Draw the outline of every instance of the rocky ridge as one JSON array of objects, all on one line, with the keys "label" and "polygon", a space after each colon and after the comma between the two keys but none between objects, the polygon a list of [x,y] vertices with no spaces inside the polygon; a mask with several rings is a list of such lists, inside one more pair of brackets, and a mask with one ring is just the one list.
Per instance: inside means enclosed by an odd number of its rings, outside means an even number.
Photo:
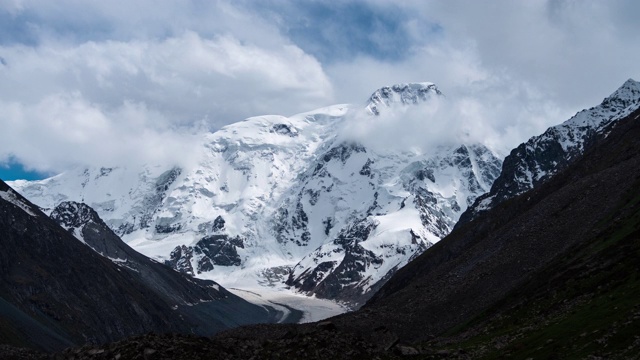
[{"label": "rocky ridge", "polygon": [[500,175],[493,184],[489,192],[477,198],[474,204],[470,206],[460,218],[460,225],[464,224],[480,214],[502,202],[537,186],[567,167],[593,146],[596,138],[604,133],[611,124],[627,116],[640,107],[640,83],[632,79],[628,79],[624,84],[597,106],[583,110],[562,124],[551,127],[542,134],[531,138],[511,151],[504,161]]}]

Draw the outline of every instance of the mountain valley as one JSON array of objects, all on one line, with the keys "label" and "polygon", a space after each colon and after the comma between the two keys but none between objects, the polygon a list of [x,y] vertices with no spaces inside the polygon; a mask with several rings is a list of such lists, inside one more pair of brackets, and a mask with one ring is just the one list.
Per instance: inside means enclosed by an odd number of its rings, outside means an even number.
[{"label": "mountain valley", "polygon": [[[58,307],[69,303],[60,289],[73,289],[51,275],[62,265],[110,286],[121,286],[127,290],[98,289],[83,277],[73,281],[114,304],[113,319],[131,304],[113,295],[123,291],[146,311],[159,313],[141,327],[112,330],[113,336],[86,339],[87,346],[68,348],[55,356],[78,359],[147,358],[198,359],[391,359],[409,357],[429,359],[597,359],[639,359],[640,349],[640,266],[640,83],[630,79],[602,102],[514,148],[504,161],[483,144],[437,144],[431,152],[373,148],[344,136],[343,123],[357,116],[375,118],[410,106],[438,106],[442,93],[430,82],[384,87],[374,93],[364,108],[340,105],[290,117],[262,116],[231,125],[207,135],[193,168],[148,166],[141,172],[118,167],[81,169],[43,180],[10,182],[26,199],[1,182],[2,237],[12,249],[0,261],[4,281],[0,310],[17,345],[52,351],[68,345],[81,345],[75,327],[96,328],[90,317],[80,325],[61,316]],[[325,316],[313,316],[276,295],[312,299]],[[14,358],[43,359],[50,355],[1,346]],[[39,344],[24,336],[24,329],[36,328],[50,340]],[[202,325],[199,336],[189,335],[183,327]],[[36,289],[57,289],[55,302]],[[264,324],[270,322],[301,322],[305,324]],[[20,261],[32,263],[27,272]],[[92,267],[104,267],[100,276]]]}]

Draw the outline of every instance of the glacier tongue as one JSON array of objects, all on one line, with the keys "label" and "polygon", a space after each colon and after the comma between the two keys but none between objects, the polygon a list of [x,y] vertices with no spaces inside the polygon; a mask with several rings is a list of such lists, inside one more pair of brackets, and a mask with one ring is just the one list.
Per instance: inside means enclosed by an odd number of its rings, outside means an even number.
[{"label": "glacier tongue", "polygon": [[353,112],[368,111],[373,117],[389,106],[429,106],[432,98],[441,94],[432,83],[415,83],[383,88],[373,94],[365,108],[337,105],[293,116],[258,116],[227,126],[214,133],[203,134],[198,152],[185,155],[186,162],[169,166],[151,165],[134,169],[125,167],[76,169],[42,181],[16,181],[10,184],[37,205],[50,210],[63,201],[85,202],[96,210],[104,221],[131,246],[146,255],[197,277],[213,279],[226,287],[236,288],[260,286],[278,290],[289,288],[303,293],[359,305],[393,272],[447,234],[465,209],[480,195],[487,191],[500,172],[501,161],[482,144],[467,144],[432,146],[435,150],[425,153],[412,149],[371,149],[341,136],[341,130]]}]

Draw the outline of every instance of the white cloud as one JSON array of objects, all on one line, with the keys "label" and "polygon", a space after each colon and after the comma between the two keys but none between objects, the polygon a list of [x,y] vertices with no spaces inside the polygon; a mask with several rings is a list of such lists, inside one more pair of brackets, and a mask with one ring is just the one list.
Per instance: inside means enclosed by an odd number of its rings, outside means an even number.
[{"label": "white cloud", "polygon": [[[351,63],[336,64],[327,70],[334,81],[338,98],[364,92],[361,88],[375,89],[385,85],[402,82],[428,81],[435,82],[447,100],[438,102],[435,113],[431,113],[424,105],[417,110],[405,109],[392,112],[390,116],[396,120],[387,120],[393,123],[397,121],[405,125],[397,129],[388,129],[379,133],[394,134],[405,139],[403,143],[418,144],[418,148],[442,141],[480,142],[505,156],[510,149],[534,135],[541,133],[549,126],[557,124],[572,115],[572,109],[539,91],[535,86],[521,79],[515,79],[506,73],[493,72],[482,66],[473,46],[464,49],[448,47],[445,43],[414,49],[413,55],[401,62],[390,63],[363,58]],[[351,101],[362,103],[352,96]],[[384,143],[386,136],[381,136],[380,141]],[[407,122],[401,117],[408,117]]]},{"label": "white cloud", "polygon": [[640,49],[632,38],[640,32],[640,25],[628,14],[640,12],[640,3],[629,1],[536,1],[518,2],[497,0],[490,2],[468,1],[403,1],[405,10],[425,22],[439,24],[442,32],[423,41],[416,41],[403,58],[396,61],[387,61],[370,57],[362,57],[329,65],[326,70],[334,84],[338,98],[361,102],[365,98],[354,96],[385,85],[402,82],[429,81],[435,82],[455,107],[460,107],[457,116],[469,117],[469,124],[477,124],[476,131],[484,136],[484,142],[503,153],[530,137],[539,134],[548,127],[562,122],[581,109],[596,105],[630,77],[640,78]]},{"label": "white cloud", "polygon": [[108,111],[88,102],[79,93],[47,96],[37,103],[26,105],[16,102],[0,101],[0,107],[3,111],[3,130],[0,134],[0,142],[6,161],[9,154],[15,154],[18,160],[40,171],[56,171],[80,164],[98,164],[106,166],[127,165],[137,165],[149,162],[161,164],[182,162],[181,154],[192,153],[195,135],[186,129],[171,127],[162,114],[150,110],[143,105],[128,102],[117,108]]},{"label": "white cloud", "polygon": [[434,150],[435,146],[460,144],[464,137],[467,118],[458,116],[460,109],[452,106],[453,104],[446,99],[442,98],[431,98],[425,103],[407,106],[396,104],[390,108],[382,107],[378,116],[373,116],[364,110],[351,112],[341,131],[342,140],[354,140],[376,151],[413,151],[424,153]]},{"label": "white cloud", "polygon": [[511,149],[532,135],[540,133],[548,126],[549,118],[564,119],[568,116],[553,104],[541,98],[534,92],[519,84],[514,84],[510,87],[505,85],[509,81],[502,79],[492,84],[487,79],[468,84],[466,88],[458,88],[454,96],[445,95],[440,97],[434,97],[416,106],[412,105],[405,106],[397,104],[390,108],[382,108],[380,116],[372,116],[364,111],[353,112],[343,128],[342,135],[345,139],[355,140],[374,150],[394,149],[399,151],[410,150],[427,153],[442,145],[449,146],[480,143],[487,146],[502,156],[506,156]]},{"label": "white cloud", "polygon": [[[393,4],[379,0],[347,2],[340,8],[363,13],[346,16],[330,13],[316,22],[302,5],[278,2],[226,1],[108,1],[63,0],[52,2],[21,0],[0,0],[0,125],[0,162],[12,156],[32,169],[58,171],[74,163],[108,162],[123,158],[156,159],[171,155],[164,148],[180,148],[205,119],[209,130],[254,115],[272,113],[287,115],[334,103],[363,103],[369,94],[381,86],[405,82],[434,81],[447,96],[447,105],[439,108],[437,118],[455,117],[460,134],[468,133],[503,153],[549,126],[561,122],[580,109],[596,104],[630,77],[640,78],[640,48],[636,45],[640,24],[636,19],[640,4],[632,0],[560,0],[515,2],[508,0],[485,2],[470,0],[435,1],[409,0]],[[431,132],[416,120],[411,135]],[[322,63],[303,49],[321,54]],[[339,47],[361,45],[353,52]],[[376,50],[367,50],[367,40],[374,44]],[[365,26],[371,20],[385,26]],[[341,32],[342,24],[348,24],[348,32]],[[414,114],[405,113],[410,123]]]},{"label": "white cloud", "polygon": [[640,47],[635,45],[640,26],[629,14],[640,12],[640,3],[632,0],[601,1],[597,0],[537,0],[522,2],[503,0],[495,0],[490,2],[453,0],[449,1],[414,1],[410,6],[424,18],[439,23],[444,28],[445,43],[457,48],[472,43],[483,68],[492,73],[508,73],[513,81],[526,82],[559,103],[576,109],[594,104],[614,90],[628,78],[640,76],[640,66],[637,61],[640,56]]},{"label": "white cloud", "polygon": [[[155,159],[163,153],[164,143],[179,142],[183,138],[172,135],[173,128],[186,128],[206,122],[210,130],[254,115],[278,111],[286,114],[305,111],[319,103],[326,104],[331,97],[331,86],[320,64],[294,45],[286,44],[276,49],[266,49],[256,45],[243,43],[229,35],[206,39],[191,31],[186,31],[180,36],[154,41],[119,41],[87,42],[76,45],[46,42],[36,47],[17,45],[0,47],[0,52],[7,65],[0,65],[0,111],[0,121],[20,127],[7,127],[1,136],[31,144],[26,147],[11,141],[0,141],[0,158],[8,159],[9,154],[34,169],[52,171],[63,169],[73,163],[87,164],[116,159],[131,159],[122,150],[137,154],[132,158]],[[132,131],[144,134],[141,138],[126,136]],[[157,144],[161,149],[149,152]]]},{"label": "white cloud", "polygon": [[0,93],[4,99],[33,102],[53,93],[78,91],[89,100],[107,106],[119,106],[126,100],[144,103],[151,108],[162,111],[168,117],[184,123],[200,120],[210,114],[214,126],[240,120],[245,117],[269,111],[276,105],[281,112],[303,111],[311,103],[328,100],[331,93],[331,86],[318,62],[293,45],[283,45],[277,49],[267,49],[251,44],[244,44],[232,36],[221,36],[206,40],[194,32],[186,31],[180,36],[157,41],[121,41],[88,42],[73,46],[57,43],[46,43],[36,47],[18,46],[0,47],[0,51],[7,65],[0,69],[3,82]]}]

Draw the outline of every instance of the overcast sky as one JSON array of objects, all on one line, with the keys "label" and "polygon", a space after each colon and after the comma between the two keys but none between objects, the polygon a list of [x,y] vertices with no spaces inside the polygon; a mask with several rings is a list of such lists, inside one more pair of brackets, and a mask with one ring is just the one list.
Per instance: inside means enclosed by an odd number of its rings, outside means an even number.
[{"label": "overcast sky", "polygon": [[131,159],[146,161],[167,161],[188,152],[194,132],[211,131],[253,115],[272,114],[289,115],[336,103],[362,104],[376,88],[397,83],[430,81],[436,83],[448,100],[451,115],[463,119],[489,146],[502,153],[580,110],[597,104],[630,77],[640,81],[640,2],[634,0],[478,1],[380,1],[312,1],[242,0],[238,1],[66,0],[49,1],[0,0],[0,169],[0,177],[8,179],[27,175],[19,168],[52,174],[76,165],[111,165]]}]

